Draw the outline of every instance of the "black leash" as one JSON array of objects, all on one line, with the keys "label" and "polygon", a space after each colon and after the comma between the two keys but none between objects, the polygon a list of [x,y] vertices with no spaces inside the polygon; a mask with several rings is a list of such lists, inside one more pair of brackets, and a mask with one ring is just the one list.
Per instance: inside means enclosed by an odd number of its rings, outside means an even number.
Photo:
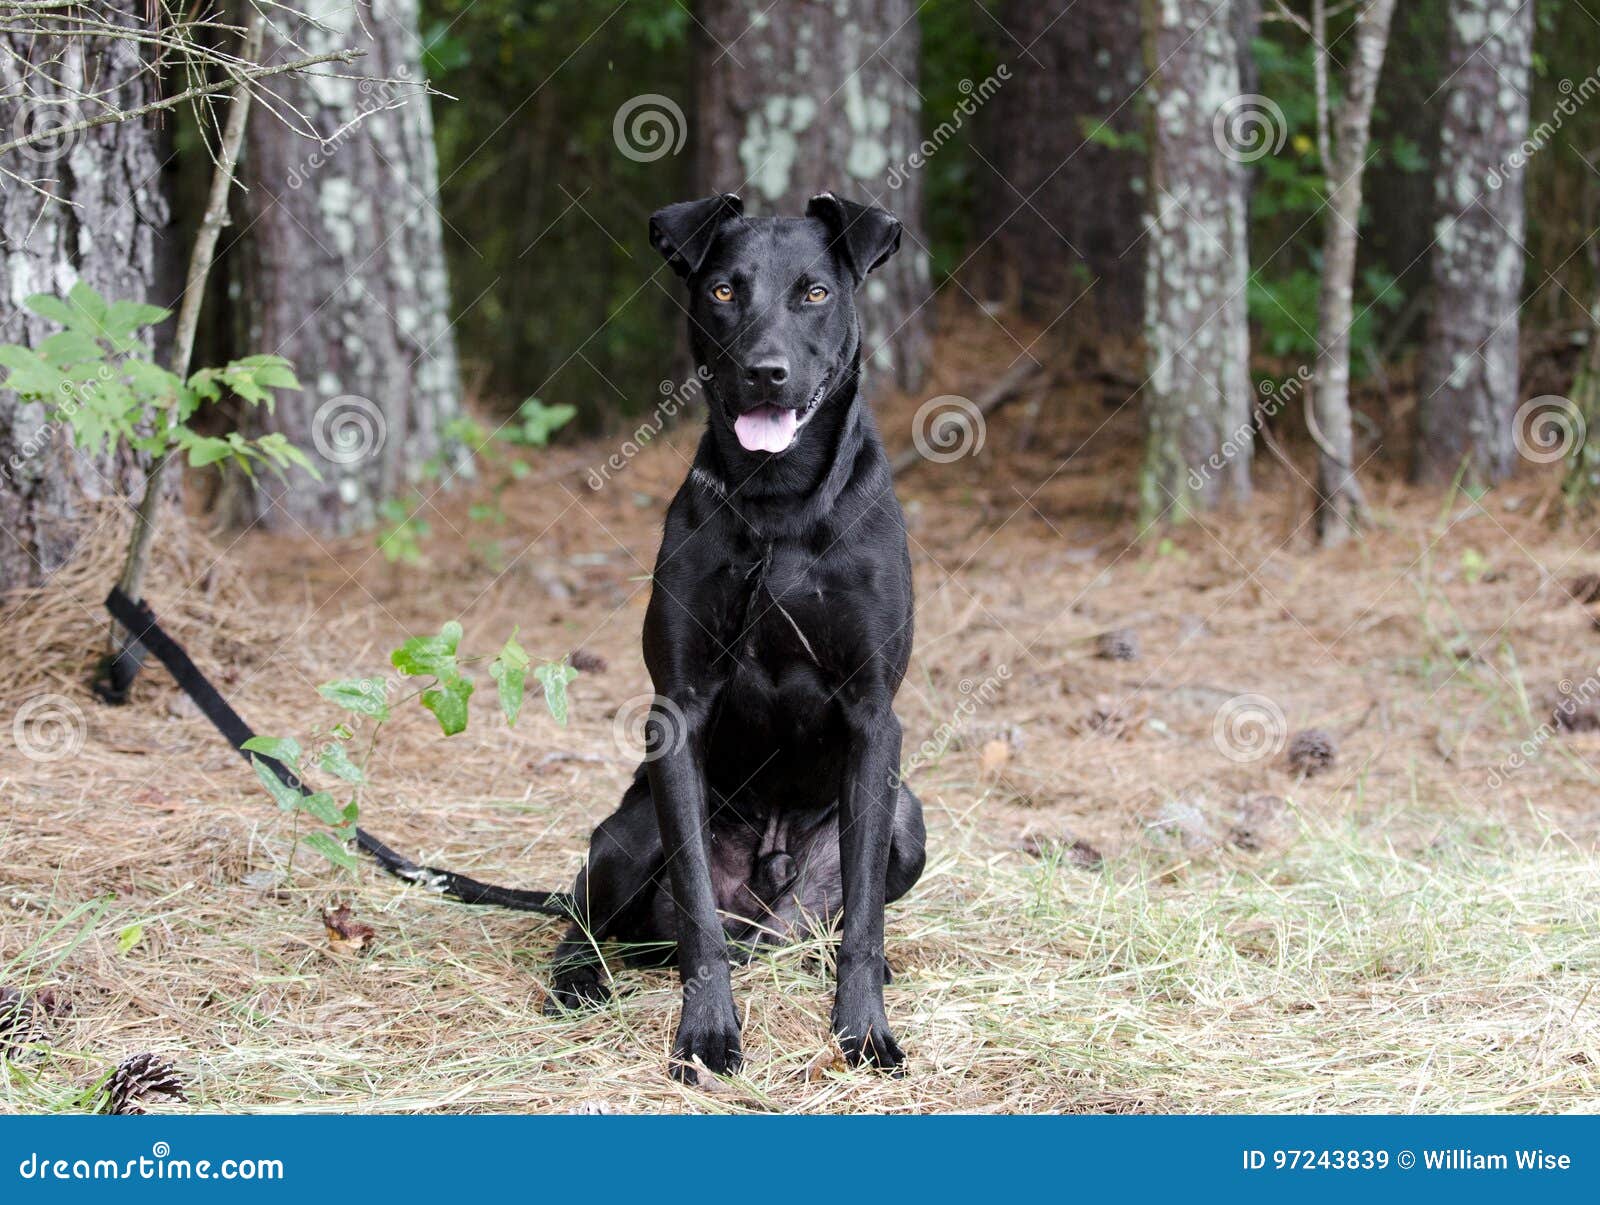
[{"label": "black leash", "polygon": [[[110,614],[129,632],[128,642],[116,661],[132,660],[132,670],[114,664],[109,668],[114,682],[121,675],[131,679],[137,672],[142,650],[154,655],[230,744],[247,759],[257,756],[286,785],[308,796],[311,792],[289,768],[274,758],[245,751],[241,746],[256,734],[197,667],[183,648],[164,631],[147,605],[128,598],[119,588],[113,588],[105,603]],[[485,883],[455,872],[414,863],[362,828],[356,828],[357,845],[391,875],[469,905],[493,906],[566,918],[575,917],[574,901],[569,893],[512,889]]]}]

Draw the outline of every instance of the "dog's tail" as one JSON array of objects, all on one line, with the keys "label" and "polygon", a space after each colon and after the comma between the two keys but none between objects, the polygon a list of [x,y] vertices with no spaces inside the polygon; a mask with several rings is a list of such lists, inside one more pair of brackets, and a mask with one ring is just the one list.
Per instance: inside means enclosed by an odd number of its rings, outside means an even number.
[{"label": "dog's tail", "polygon": [[[242,749],[255,733],[197,667],[183,648],[162,628],[147,605],[130,599],[120,588],[113,588],[105,603],[109,612],[130,634],[110,669],[109,679],[113,684],[133,678],[142,649],[155,655],[202,712],[242,756],[259,758],[286,785],[307,795],[311,791],[279,760]],[[356,844],[391,875],[469,905],[493,906],[570,918],[575,917],[574,902],[569,893],[513,889],[487,884],[449,870],[416,864],[370,833],[357,827]],[[125,660],[128,664],[120,667],[115,663]]]}]

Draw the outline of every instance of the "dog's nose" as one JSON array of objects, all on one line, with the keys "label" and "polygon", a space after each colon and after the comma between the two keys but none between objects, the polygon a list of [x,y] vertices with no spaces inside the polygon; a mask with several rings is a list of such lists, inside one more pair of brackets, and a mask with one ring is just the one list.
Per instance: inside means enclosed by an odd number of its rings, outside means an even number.
[{"label": "dog's nose", "polygon": [[785,357],[769,356],[755,360],[745,366],[744,374],[746,385],[765,388],[780,386],[787,381],[789,374],[789,362]]}]

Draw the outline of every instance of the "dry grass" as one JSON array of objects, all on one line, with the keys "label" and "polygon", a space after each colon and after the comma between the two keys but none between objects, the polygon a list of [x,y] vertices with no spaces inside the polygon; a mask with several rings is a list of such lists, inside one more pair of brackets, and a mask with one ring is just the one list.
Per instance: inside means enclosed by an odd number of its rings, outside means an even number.
[{"label": "dry grass", "polygon": [[[70,1110],[120,1056],[151,1049],[177,1059],[205,1110],[1199,1110],[1563,1110],[1591,1108],[1600,1080],[1600,883],[1594,734],[1542,737],[1519,769],[1506,759],[1546,719],[1557,681],[1594,674],[1596,633],[1561,583],[1600,566],[1600,555],[1536,515],[1551,483],[1529,475],[1478,504],[1415,496],[1375,472],[1378,530],[1331,555],[1308,547],[1305,489],[1280,467],[1263,464],[1260,507],[1130,545],[1136,415],[1063,393],[1038,420],[1028,450],[1012,447],[1021,414],[996,419],[983,458],[921,468],[904,482],[919,584],[918,649],[899,704],[911,746],[954,727],[954,739],[913,773],[931,819],[929,872],[891,915],[889,1007],[912,1061],[900,1081],[840,1069],[826,1037],[830,985],[823,943],[777,952],[736,973],[748,1071],[716,1093],[674,1086],[663,1073],[677,996],[667,974],[619,971],[619,999],[592,1019],[547,1021],[538,1010],[554,921],[463,908],[378,876],[342,876],[303,854],[289,875],[290,826],[158,669],[144,676],[128,709],[102,709],[82,687],[115,557],[115,523],[39,595],[10,600],[0,639],[13,678],[4,720],[40,694],[61,694],[83,715],[83,745],[72,757],[38,762],[0,745],[0,985],[63,988],[76,1011],[0,1068],[0,1110]],[[432,513],[434,563],[419,571],[371,560],[371,542],[253,534],[222,547],[190,528],[166,547],[151,601],[259,731],[302,734],[324,717],[315,683],[380,668],[397,640],[458,614],[480,648],[517,625],[540,655],[588,647],[611,665],[576,682],[569,729],[532,715],[512,734],[482,712],[470,733],[444,745],[419,713],[384,737],[366,824],[406,852],[508,884],[564,886],[632,769],[611,717],[648,686],[637,651],[645,572],[694,432],[654,444],[596,494],[582,480],[613,444],[555,451],[504,497],[505,524],[468,523],[469,490]],[[1270,698],[1292,728],[1327,728],[1341,747],[1335,767],[1310,779],[1291,774],[1281,754],[1235,762],[1212,738],[1218,708],[1244,693]],[[975,364],[1003,353],[979,333],[954,331],[929,394],[970,389]],[[378,931],[366,956],[331,952],[318,913],[339,898]],[[1137,631],[1141,658],[1097,659],[1095,637],[1112,626]],[[891,445],[903,445],[915,401],[888,399],[882,420]],[[998,689],[967,713],[976,685],[994,677]]]}]

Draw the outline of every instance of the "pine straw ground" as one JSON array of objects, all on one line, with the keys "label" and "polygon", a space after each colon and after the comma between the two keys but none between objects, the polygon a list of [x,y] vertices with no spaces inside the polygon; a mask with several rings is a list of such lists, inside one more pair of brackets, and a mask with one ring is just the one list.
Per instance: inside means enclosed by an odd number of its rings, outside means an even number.
[{"label": "pine straw ground", "polygon": [[[1533,470],[1479,504],[1410,493],[1381,461],[1368,466],[1377,530],[1332,554],[1310,548],[1306,487],[1266,456],[1252,508],[1132,544],[1137,414],[1063,387],[1018,451],[1023,406],[995,417],[982,454],[904,477],[918,587],[917,648],[899,703],[911,755],[924,740],[951,739],[910,774],[928,809],[931,859],[921,884],[891,912],[889,1008],[911,1060],[902,1080],[842,1069],[826,1036],[830,981],[822,942],[770,954],[735,972],[748,1068],[714,1093],[677,1086],[664,1073],[677,996],[667,973],[618,972],[618,999],[594,1017],[547,1021],[539,1010],[555,922],[455,905],[377,874],[335,872],[304,851],[289,876],[290,829],[237,759],[156,667],[121,711],[98,706],[83,687],[117,553],[115,522],[39,595],[10,600],[0,640],[9,680],[4,717],[44,694],[68,715],[64,758],[30,761],[7,742],[0,771],[0,985],[61,989],[75,1009],[0,1068],[0,1109],[79,1110],[117,1059],[144,1050],[172,1058],[201,1110],[1161,1111],[1574,1110],[1591,1108],[1600,1084],[1598,737],[1540,730],[1560,682],[1592,676],[1600,638],[1565,583],[1600,566],[1600,552],[1540,517],[1554,483]],[[158,612],[260,732],[304,735],[336,718],[313,687],[335,676],[381,672],[391,646],[459,614],[473,648],[494,647],[515,625],[538,655],[590,649],[610,665],[575,682],[569,728],[530,710],[514,732],[492,717],[486,674],[470,732],[445,743],[419,710],[385,732],[363,821],[402,851],[500,883],[564,887],[580,862],[588,829],[615,804],[637,753],[613,719],[648,688],[637,644],[661,514],[696,437],[694,423],[638,455],[598,493],[582,483],[616,440],[553,450],[502,496],[503,525],[468,520],[483,483],[442,500],[425,569],[394,568],[373,557],[371,537],[314,541],[300,533],[211,540],[192,527],[168,541],[150,591]],[[1325,728],[1340,746],[1334,767],[1311,778],[1291,771],[1269,721],[1265,757],[1231,760],[1212,729],[1239,695],[1264,696],[1292,729]],[[972,391],[979,365],[1014,355],[979,332],[953,332],[928,393]],[[366,954],[333,951],[319,913],[340,900],[377,931]],[[906,446],[916,400],[886,398],[880,411],[890,448]],[[1138,660],[1098,659],[1094,637],[1112,627],[1137,632]]]}]

